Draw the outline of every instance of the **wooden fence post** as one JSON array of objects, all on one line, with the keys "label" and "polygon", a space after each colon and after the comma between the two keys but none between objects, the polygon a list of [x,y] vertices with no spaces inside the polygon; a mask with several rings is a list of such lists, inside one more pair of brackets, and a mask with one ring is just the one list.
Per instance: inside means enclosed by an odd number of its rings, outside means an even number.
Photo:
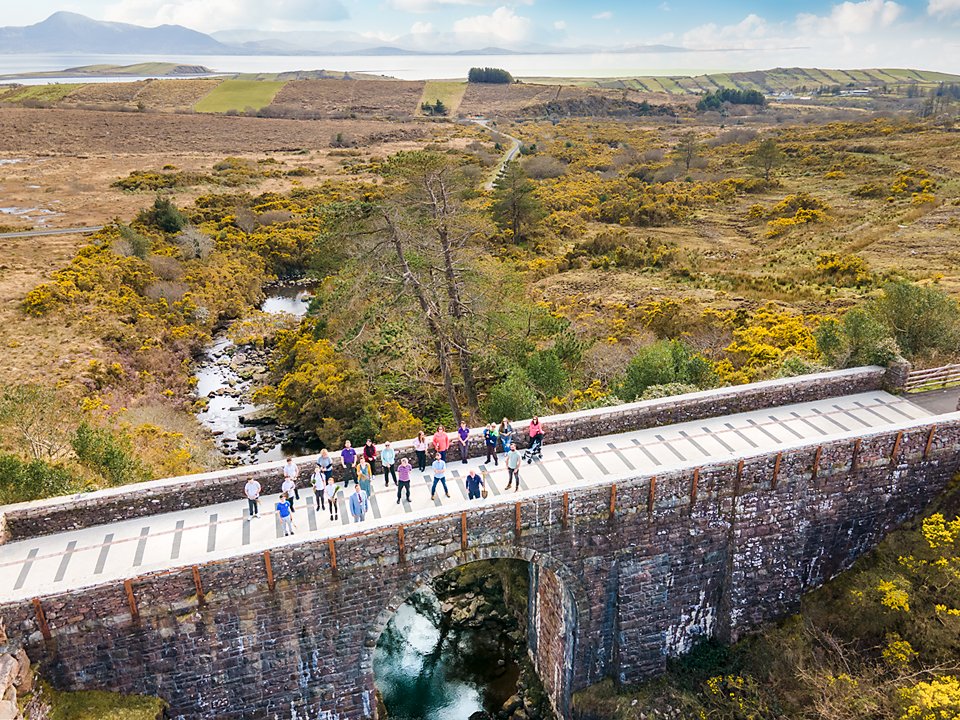
[{"label": "wooden fence post", "polygon": [[202,607],[205,606],[205,598],[199,570],[197,565],[192,566],[192,572],[196,590],[198,602],[198,606]]},{"label": "wooden fence post", "polygon": [[268,550],[263,553],[265,569],[268,587],[271,592],[273,592],[275,585],[274,576],[272,566],[271,552]]},{"label": "wooden fence post", "polygon": [[398,529],[398,546],[399,560],[402,564],[406,561],[405,544],[405,531],[402,525]]},{"label": "wooden fence post", "polygon": [[648,515],[652,515],[655,506],[656,490],[656,486],[657,480],[656,476],[651,476],[648,492],[647,507]]},{"label": "wooden fence post", "polygon": [[819,466],[821,458],[822,452],[822,446],[818,446],[816,450],[813,462],[812,469],[811,480],[816,480],[818,475]]},{"label": "wooden fence post", "polygon": [[778,452],[776,457],[771,484],[771,489],[777,489],[778,477],[779,473],[782,459],[782,452]]},{"label": "wooden fence post", "polygon": [[935,424],[930,427],[927,438],[923,455],[923,459],[927,459],[930,451],[935,433],[937,427]]},{"label": "wooden fence post", "polygon": [[463,511],[460,518],[461,522],[461,549],[465,551],[468,547],[467,526],[467,515],[465,511]]},{"label": "wooden fence post", "polygon": [[328,541],[328,547],[330,558],[332,572],[336,575],[338,571],[337,566],[337,557],[335,544],[335,540],[331,537]]},{"label": "wooden fence post", "polygon": [[562,498],[563,496],[563,507],[562,522],[562,526],[565,530],[568,526],[569,520],[569,496],[568,492],[564,492]]},{"label": "wooden fence post", "polygon": [[124,581],[124,587],[126,594],[131,615],[134,622],[139,622],[140,618],[136,600],[133,592],[132,581],[128,579]]},{"label": "wooden fence post", "polygon": [[859,456],[861,448],[862,440],[861,438],[857,438],[854,443],[851,462],[851,471],[855,471],[858,467],[859,461]]},{"label": "wooden fence post", "polygon": [[697,499],[700,468],[694,470],[691,484],[690,493],[690,512],[692,512]]},{"label": "wooden fence post", "polygon": [[519,540],[522,531],[521,524],[521,503],[517,502],[515,505],[515,539]]},{"label": "wooden fence post", "polygon": [[890,456],[890,460],[891,464],[897,463],[896,462],[902,440],[903,434],[902,430],[897,433],[897,434]]},{"label": "wooden fence post", "polygon": [[608,518],[612,519],[615,517],[617,497],[617,486],[615,483],[611,485],[610,493],[609,512]]},{"label": "wooden fence post", "polygon": [[50,641],[52,637],[52,634],[42,606],[40,598],[34,596],[32,603],[35,611],[35,615],[40,628],[41,633],[45,641]]}]

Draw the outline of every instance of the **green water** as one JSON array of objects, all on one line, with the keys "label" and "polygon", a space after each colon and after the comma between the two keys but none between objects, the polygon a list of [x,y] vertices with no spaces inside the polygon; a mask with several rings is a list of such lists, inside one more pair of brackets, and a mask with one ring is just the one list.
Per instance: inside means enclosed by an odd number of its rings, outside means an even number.
[{"label": "green water", "polygon": [[375,679],[390,720],[464,720],[491,717],[516,690],[519,668],[513,659],[515,645],[505,634],[490,630],[488,626],[478,629],[451,629],[443,617],[438,599],[431,588],[423,588],[398,610],[382,635],[374,657]]}]

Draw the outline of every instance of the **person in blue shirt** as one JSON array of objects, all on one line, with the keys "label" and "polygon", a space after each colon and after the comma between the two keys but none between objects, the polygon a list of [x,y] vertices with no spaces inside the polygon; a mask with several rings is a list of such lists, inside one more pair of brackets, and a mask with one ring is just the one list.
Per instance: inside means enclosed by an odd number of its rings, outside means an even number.
[{"label": "person in blue shirt", "polygon": [[431,492],[431,500],[435,499],[436,490],[438,483],[442,484],[446,497],[449,498],[450,496],[445,479],[446,462],[442,458],[438,452],[432,464],[433,482]]},{"label": "person in blue shirt", "polygon": [[392,448],[391,443],[386,441],[380,455],[385,483],[385,487],[389,486],[390,478],[391,474],[395,486],[397,483],[396,460],[396,451]]},{"label": "person in blue shirt", "polygon": [[280,519],[285,537],[294,534],[293,525],[293,518],[287,494],[282,492],[275,507]]},{"label": "person in blue shirt", "polygon": [[481,490],[485,488],[485,484],[483,478],[472,467],[465,479],[465,483],[468,493],[468,499],[472,500],[481,498]]},{"label": "person in blue shirt", "polygon": [[364,522],[365,515],[369,508],[368,497],[357,482],[354,493],[350,497],[349,505],[351,514],[355,522]]}]

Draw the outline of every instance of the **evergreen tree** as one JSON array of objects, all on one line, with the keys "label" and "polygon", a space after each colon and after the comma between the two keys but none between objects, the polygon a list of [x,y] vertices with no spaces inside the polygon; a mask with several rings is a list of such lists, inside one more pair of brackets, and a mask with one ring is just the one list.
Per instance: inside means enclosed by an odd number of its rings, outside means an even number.
[{"label": "evergreen tree", "polygon": [[501,230],[510,230],[515,241],[519,242],[527,239],[536,225],[545,215],[544,208],[534,193],[535,185],[527,176],[519,163],[514,162],[507,165],[501,175],[494,184],[494,202],[492,208],[494,221]]}]

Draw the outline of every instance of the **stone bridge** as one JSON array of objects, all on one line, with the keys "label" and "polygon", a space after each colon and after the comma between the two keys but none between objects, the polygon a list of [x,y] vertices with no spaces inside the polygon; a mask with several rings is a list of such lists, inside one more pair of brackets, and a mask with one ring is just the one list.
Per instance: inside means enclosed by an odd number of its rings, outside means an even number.
[{"label": "stone bridge", "polygon": [[759,624],[795,610],[802,594],[833,577],[943,490],[957,468],[960,414],[935,415],[886,391],[892,379],[879,368],[861,368],[544,418],[549,437],[543,462],[523,466],[521,491],[506,492],[504,470],[468,461],[488,478],[491,497],[470,503],[462,493],[462,471],[450,478],[452,498],[433,501],[419,477],[411,503],[397,504],[392,491],[378,491],[373,516],[360,525],[313,512],[310,492],[297,509],[297,536],[279,538],[274,515],[248,520],[240,492],[246,477],[260,477],[266,492],[277,492],[279,464],[179,478],[2,508],[5,543],[0,548],[0,617],[56,686],[161,695],[179,718],[376,718],[372,655],[380,634],[396,609],[422,584],[454,567],[486,558],[516,558],[529,562],[531,582],[528,629],[530,653],[559,715],[568,716],[571,693],[606,677],[630,683],[661,672],[668,657],[683,653],[703,637],[732,641]]}]

